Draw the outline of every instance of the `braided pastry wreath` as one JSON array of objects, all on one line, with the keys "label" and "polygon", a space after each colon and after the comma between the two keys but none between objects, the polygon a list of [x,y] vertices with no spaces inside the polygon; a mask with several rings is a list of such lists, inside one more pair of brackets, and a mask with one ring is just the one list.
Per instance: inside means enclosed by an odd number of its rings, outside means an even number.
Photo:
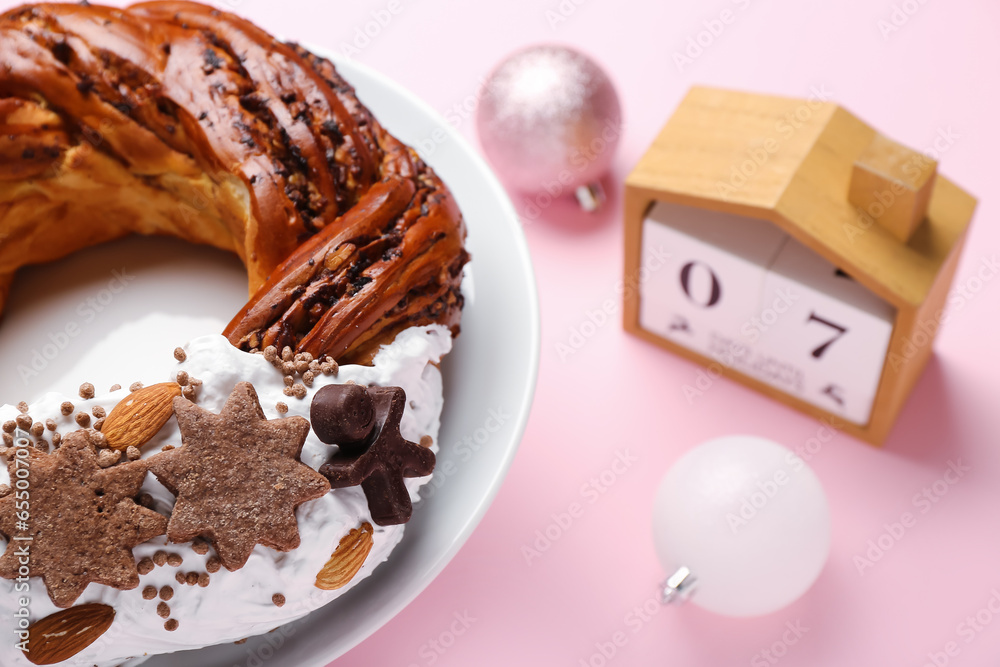
[{"label": "braided pastry wreath", "polygon": [[221,335],[196,339],[143,370],[143,377],[165,381],[100,392],[85,382],[78,398],[49,394],[34,403],[0,407],[6,475],[0,470],[0,576],[10,581],[0,612],[19,642],[0,645],[0,664],[136,665],[150,655],[245,638],[274,628],[334,599],[381,563],[400,539],[418,489],[432,471],[442,400],[438,363],[459,331],[466,230],[454,198],[430,167],[380,125],[328,60],[275,38],[237,16],[192,2],[148,2],[117,9],[81,3],[25,5],[0,16],[0,312],[17,268],[58,259],[85,247],[135,233],[171,236],[235,252],[246,266],[251,297]]}]

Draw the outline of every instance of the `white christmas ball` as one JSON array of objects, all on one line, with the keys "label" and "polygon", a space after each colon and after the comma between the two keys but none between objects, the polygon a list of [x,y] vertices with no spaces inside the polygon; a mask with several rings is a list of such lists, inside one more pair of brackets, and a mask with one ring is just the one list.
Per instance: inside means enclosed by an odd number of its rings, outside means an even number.
[{"label": "white christmas ball", "polygon": [[656,495],[653,516],[653,531],[658,555],[667,576],[686,566],[697,581],[690,602],[711,611],[728,616],[758,616],[776,611],[795,601],[809,589],[825,565],[830,548],[831,524],[827,499],[818,478],[800,457],[788,449],[766,439],[750,436],[731,436],[705,442],[682,456],[665,476]]}]

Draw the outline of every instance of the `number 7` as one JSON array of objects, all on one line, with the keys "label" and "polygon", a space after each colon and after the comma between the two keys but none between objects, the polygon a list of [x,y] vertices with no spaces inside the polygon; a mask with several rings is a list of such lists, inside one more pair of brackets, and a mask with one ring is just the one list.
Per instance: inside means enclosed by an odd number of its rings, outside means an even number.
[{"label": "number 7", "polygon": [[809,319],[807,320],[807,324],[812,321],[816,321],[829,327],[836,330],[838,332],[829,340],[817,347],[812,352],[813,357],[819,359],[833,343],[847,333],[848,329],[816,315],[815,312],[811,312]]}]

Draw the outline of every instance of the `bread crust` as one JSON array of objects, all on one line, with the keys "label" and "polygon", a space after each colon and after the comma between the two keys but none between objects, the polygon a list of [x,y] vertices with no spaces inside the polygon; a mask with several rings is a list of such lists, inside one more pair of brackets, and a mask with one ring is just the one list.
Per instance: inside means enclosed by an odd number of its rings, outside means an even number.
[{"label": "bread crust", "polygon": [[330,62],[294,44],[282,43],[241,17],[193,2],[147,2],[120,9],[91,5],[43,4],[21,6],[0,16],[0,310],[15,271],[22,266],[55,260],[85,247],[134,233],[169,235],[235,252],[246,265],[251,298],[225,331],[233,344],[249,351],[273,344],[333,356],[342,362],[364,361],[405,327],[436,322],[457,330],[462,306],[460,283],[466,261],[464,221],[451,193],[416,153],[385,131]]}]

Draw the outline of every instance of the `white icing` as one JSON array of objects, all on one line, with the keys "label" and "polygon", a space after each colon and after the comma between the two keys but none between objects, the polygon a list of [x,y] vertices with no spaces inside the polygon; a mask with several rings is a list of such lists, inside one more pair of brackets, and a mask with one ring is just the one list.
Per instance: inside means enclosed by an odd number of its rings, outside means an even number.
[{"label": "white icing", "polygon": [[[180,585],[175,578],[176,572],[205,572],[205,563],[214,551],[198,556],[189,545],[167,545],[163,536],[133,549],[137,561],[160,550],[183,555],[181,567],[162,566],[140,577],[140,587],[126,592],[91,583],[75,604],[98,602],[116,608],[115,622],[102,638],[69,660],[58,664],[68,667],[115,667],[132,657],[131,666],[143,661],[141,657],[228,642],[270,631],[338,598],[382,563],[402,537],[404,526],[375,527],[374,546],[361,571],[346,588],[327,592],[314,587],[315,579],[345,533],[371,518],[360,487],[335,490],[298,508],[297,514],[301,546],[287,554],[257,545],[245,567],[233,573],[220,568],[207,587]],[[313,394],[322,386],[350,381],[363,385],[401,386],[406,392],[407,405],[401,424],[402,435],[413,442],[429,434],[436,444],[443,402],[441,374],[434,364],[451,349],[451,335],[445,326],[434,325],[407,329],[377,355],[372,366],[342,366],[336,377],[318,376],[305,399],[284,396],[283,377],[261,356],[238,351],[222,336],[199,337],[185,346],[187,361],[178,364],[166,350],[162,359],[145,361],[133,374],[152,379],[146,383],[172,380],[180,369],[203,381],[197,404],[218,413],[238,381],[250,381],[256,389],[265,415],[270,419],[282,418],[274,406],[281,401],[289,407],[288,414],[307,417]],[[125,388],[87,400],[48,393],[29,408],[33,420],[55,419],[62,434],[77,429],[72,415],[64,417],[59,410],[63,401],[72,401],[76,410],[90,412],[98,405],[109,411],[130,392]],[[0,579],[0,666],[31,665],[15,646],[16,612],[22,594],[14,591],[15,582]],[[29,608],[32,622],[59,611],[51,602],[40,578],[30,578]],[[179,620],[179,629],[169,633],[156,609],[161,599],[143,600],[143,588],[171,586],[175,593],[169,602],[170,617]],[[302,451],[302,461],[317,470],[335,448],[322,444],[311,430]],[[167,445],[181,446],[176,419],[172,419],[143,450],[144,457],[153,455]],[[150,473],[142,489],[154,497],[156,510],[168,515],[174,498]],[[413,501],[429,477],[406,480]],[[13,405],[0,406],[0,424],[20,414]],[[275,592],[286,596],[285,606],[277,607],[271,601]],[[10,483],[6,466],[1,466],[0,483]],[[0,536],[0,549],[7,546]]]}]

